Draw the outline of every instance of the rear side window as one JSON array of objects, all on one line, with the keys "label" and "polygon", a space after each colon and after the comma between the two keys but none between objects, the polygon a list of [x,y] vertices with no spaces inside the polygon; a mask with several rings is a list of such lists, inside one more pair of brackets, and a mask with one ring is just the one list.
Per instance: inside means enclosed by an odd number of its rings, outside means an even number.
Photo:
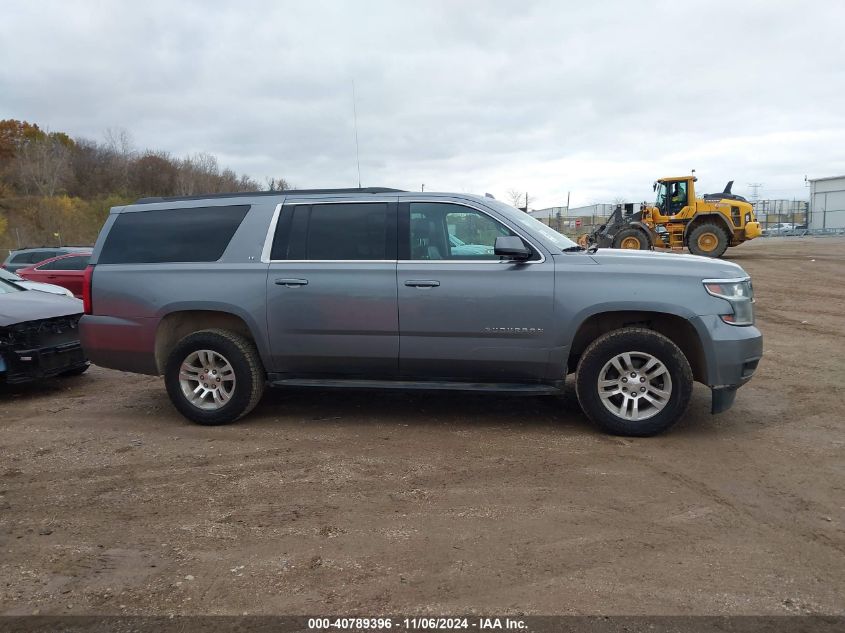
[{"label": "rear side window", "polygon": [[38,267],[39,270],[84,270],[87,266],[90,259],[90,255],[83,255],[85,256],[64,257],[45,264]]},{"label": "rear side window", "polygon": [[284,216],[280,220],[270,257],[275,260],[379,260],[392,259],[393,255],[388,256],[388,245],[395,242],[395,228],[391,234],[387,203],[341,203],[331,204],[298,205],[286,208]]},{"label": "rear side window", "polygon": [[109,232],[98,261],[103,264],[128,263],[198,262],[217,261],[222,255],[251,205],[234,205],[143,211],[120,214]]},{"label": "rear side window", "polygon": [[16,264],[34,264],[56,256],[60,254],[59,252],[49,251],[27,251],[29,252],[20,253],[14,256],[10,262]]}]

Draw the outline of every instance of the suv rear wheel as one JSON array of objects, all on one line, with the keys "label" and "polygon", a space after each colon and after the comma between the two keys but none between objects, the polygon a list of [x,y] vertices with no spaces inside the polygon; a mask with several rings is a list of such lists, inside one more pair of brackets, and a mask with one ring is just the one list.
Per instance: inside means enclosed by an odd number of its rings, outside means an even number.
[{"label": "suv rear wheel", "polygon": [[260,359],[253,343],[243,336],[227,330],[209,329],[190,334],[177,343],[168,357],[165,370],[165,381],[168,394],[176,409],[190,420],[203,425],[217,425],[232,422],[245,415],[256,406],[264,390],[265,378]]},{"label": "suv rear wheel", "polygon": [[613,331],[598,338],[584,352],[578,365],[576,379],[576,390],[581,407],[589,418],[609,433],[630,436],[650,436],[665,431],[678,421],[688,407],[692,391],[692,373],[686,357],[670,339],[652,330],[631,327]]}]

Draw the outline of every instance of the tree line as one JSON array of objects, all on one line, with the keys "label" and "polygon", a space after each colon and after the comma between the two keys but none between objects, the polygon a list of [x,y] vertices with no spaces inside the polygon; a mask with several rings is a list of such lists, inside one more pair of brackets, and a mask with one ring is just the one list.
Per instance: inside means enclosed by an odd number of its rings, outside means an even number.
[{"label": "tree line", "polygon": [[70,136],[63,132],[50,132],[29,121],[0,120],[0,247],[35,246],[58,243],[89,244],[93,242],[111,206],[128,203],[140,197],[193,195],[264,190],[282,190],[290,188],[284,178],[269,179],[263,186],[248,176],[220,166],[215,155],[203,152],[178,158],[164,151],[136,149],[126,130],[107,130],[102,141]]}]

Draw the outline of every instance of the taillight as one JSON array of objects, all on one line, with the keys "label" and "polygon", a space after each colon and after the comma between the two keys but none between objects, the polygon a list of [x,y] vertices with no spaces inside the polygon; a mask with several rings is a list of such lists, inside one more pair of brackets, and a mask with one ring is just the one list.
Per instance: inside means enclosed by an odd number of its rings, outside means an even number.
[{"label": "taillight", "polygon": [[94,268],[94,265],[88,265],[84,271],[83,284],[83,290],[82,295],[84,311],[85,314],[89,315],[93,314],[92,297],[92,280]]}]

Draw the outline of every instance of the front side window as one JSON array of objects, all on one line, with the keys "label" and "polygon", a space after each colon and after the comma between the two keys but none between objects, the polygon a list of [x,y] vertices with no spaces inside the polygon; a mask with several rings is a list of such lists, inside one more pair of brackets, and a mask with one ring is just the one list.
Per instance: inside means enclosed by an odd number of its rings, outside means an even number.
[{"label": "front side window", "polygon": [[671,193],[669,211],[670,209],[670,214],[677,214],[681,209],[687,205],[687,182],[676,182],[671,185]]},{"label": "front side window", "polygon": [[387,203],[337,203],[333,204],[301,204],[286,206],[280,218],[271,254],[272,260],[307,260],[314,261],[337,260],[350,261],[391,259],[387,252],[388,241],[395,242],[395,230],[390,234]]},{"label": "front side window", "polygon": [[449,203],[420,203],[410,203],[410,260],[499,260],[494,253],[495,241],[497,237],[515,235],[512,231],[486,214],[471,208]]}]

